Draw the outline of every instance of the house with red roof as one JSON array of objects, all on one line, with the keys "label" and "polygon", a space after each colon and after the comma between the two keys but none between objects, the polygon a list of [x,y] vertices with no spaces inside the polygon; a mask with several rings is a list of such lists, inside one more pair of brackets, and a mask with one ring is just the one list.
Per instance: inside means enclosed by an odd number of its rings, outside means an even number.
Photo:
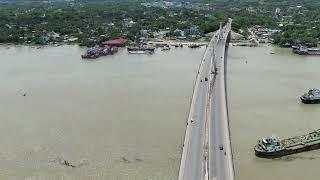
[{"label": "house with red roof", "polygon": [[121,38],[116,38],[118,39],[114,39],[106,41],[102,43],[104,45],[113,46],[122,47],[120,46],[125,46],[125,45],[128,41],[127,39]]}]

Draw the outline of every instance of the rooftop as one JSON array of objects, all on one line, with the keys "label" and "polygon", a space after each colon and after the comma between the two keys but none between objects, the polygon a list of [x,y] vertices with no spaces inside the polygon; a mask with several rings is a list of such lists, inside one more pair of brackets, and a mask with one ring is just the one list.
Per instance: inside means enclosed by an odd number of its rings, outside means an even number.
[{"label": "rooftop", "polygon": [[116,38],[118,39],[114,39],[107,41],[106,41],[101,44],[106,45],[121,45],[127,43],[128,40],[123,38]]}]

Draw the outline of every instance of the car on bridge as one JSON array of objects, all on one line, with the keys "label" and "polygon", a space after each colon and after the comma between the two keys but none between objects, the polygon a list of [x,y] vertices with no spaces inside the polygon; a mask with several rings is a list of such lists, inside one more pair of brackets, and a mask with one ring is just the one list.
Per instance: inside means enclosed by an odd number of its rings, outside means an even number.
[{"label": "car on bridge", "polygon": [[221,150],[223,150],[223,145],[221,143],[219,146],[220,151]]}]

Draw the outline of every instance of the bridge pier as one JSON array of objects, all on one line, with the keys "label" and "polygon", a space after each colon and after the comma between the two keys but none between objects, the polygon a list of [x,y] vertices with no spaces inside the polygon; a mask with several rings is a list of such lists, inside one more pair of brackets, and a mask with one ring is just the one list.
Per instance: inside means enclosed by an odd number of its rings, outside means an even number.
[{"label": "bridge pier", "polygon": [[231,30],[228,34],[226,42],[227,42],[226,45],[226,47],[228,47],[231,40]]}]

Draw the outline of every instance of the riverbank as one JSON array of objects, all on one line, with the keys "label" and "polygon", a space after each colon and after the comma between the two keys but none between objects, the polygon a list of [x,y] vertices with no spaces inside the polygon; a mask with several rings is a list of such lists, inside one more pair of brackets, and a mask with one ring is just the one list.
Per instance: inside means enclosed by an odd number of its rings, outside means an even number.
[{"label": "riverbank", "polygon": [[84,46],[80,46],[79,44],[75,43],[69,44],[71,43],[65,43],[53,44],[49,44],[43,45],[35,44],[19,43],[0,43],[0,46],[15,47],[19,47],[19,46],[23,47],[38,48],[51,47],[67,46],[79,45],[77,46],[82,47],[86,47]]},{"label": "riverbank", "polygon": [[157,45],[161,45],[165,44],[173,46],[179,44],[187,46],[190,45],[195,45],[204,46],[208,44],[210,42],[208,41],[188,41],[172,40],[151,40],[146,42],[148,43],[146,44]]}]

